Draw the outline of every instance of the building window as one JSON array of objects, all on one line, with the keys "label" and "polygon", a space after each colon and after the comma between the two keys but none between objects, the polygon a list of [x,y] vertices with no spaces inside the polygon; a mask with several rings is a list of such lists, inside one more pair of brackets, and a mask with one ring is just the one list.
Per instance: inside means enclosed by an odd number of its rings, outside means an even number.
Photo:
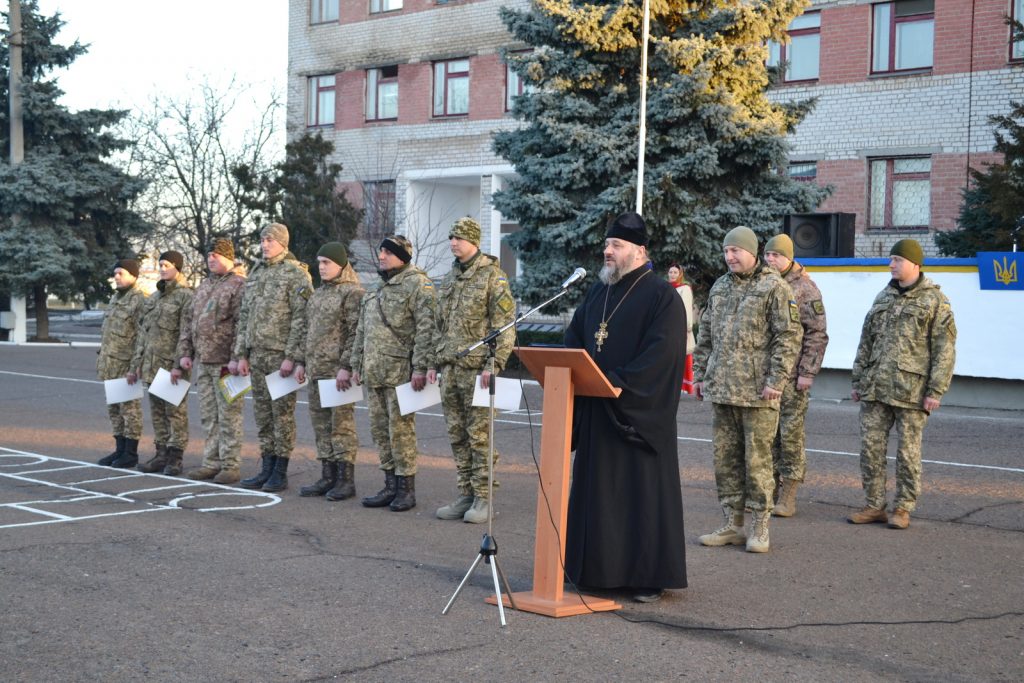
[{"label": "building window", "polygon": [[334,125],[335,119],[335,75],[311,77],[308,80],[307,111],[307,127]]},{"label": "building window", "polygon": [[930,222],[930,202],[931,186],[930,181],[931,159],[927,157],[912,158],[874,159],[870,161],[870,228],[926,228]]},{"label": "building window", "polygon": [[872,73],[881,73],[929,68],[933,65],[934,27],[934,0],[900,0],[893,2],[873,5]]},{"label": "building window", "polygon": [[[1024,0],[1013,0],[1011,3],[1011,19],[1018,22],[1024,20]],[[1011,38],[1010,57],[1015,60],[1024,59],[1024,41],[1016,42],[1012,42],[1013,30],[1011,25]]]},{"label": "building window", "polygon": [[370,13],[380,13],[401,10],[403,6],[403,0],[370,0]]},{"label": "building window", "polygon": [[526,84],[514,69],[511,63],[506,63],[505,111],[511,111],[514,99],[523,93],[533,91],[534,87],[530,84]]},{"label": "building window", "polygon": [[790,24],[787,30],[790,39],[788,44],[782,44],[769,40],[769,53],[768,66],[775,67],[785,63],[784,82],[817,80],[819,75],[820,35],[821,15],[817,11],[796,17]]},{"label": "building window", "polygon": [[363,198],[364,220],[367,238],[374,241],[395,233],[395,180],[390,180],[363,182]]},{"label": "building window", "polygon": [[791,179],[799,181],[811,182],[816,180],[816,162],[797,162],[789,164],[787,169],[788,175]]},{"label": "building window", "polygon": [[366,120],[390,120],[397,119],[398,113],[398,66],[390,66],[367,70],[366,89]]},{"label": "building window", "polygon": [[433,115],[438,117],[464,115],[468,114],[469,106],[469,59],[435,62],[434,68]]},{"label": "building window", "polygon": [[339,17],[339,0],[311,0],[311,24],[325,23],[338,21]]}]

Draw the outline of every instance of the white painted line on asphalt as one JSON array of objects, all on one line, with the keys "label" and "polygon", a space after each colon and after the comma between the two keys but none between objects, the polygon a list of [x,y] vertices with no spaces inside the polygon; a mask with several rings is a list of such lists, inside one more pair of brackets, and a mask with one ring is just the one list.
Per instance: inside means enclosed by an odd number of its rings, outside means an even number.
[{"label": "white painted line on asphalt", "polygon": [[25,504],[9,504],[7,507],[46,516],[57,518],[59,520],[66,521],[72,519],[71,517],[64,515],[34,508]]}]

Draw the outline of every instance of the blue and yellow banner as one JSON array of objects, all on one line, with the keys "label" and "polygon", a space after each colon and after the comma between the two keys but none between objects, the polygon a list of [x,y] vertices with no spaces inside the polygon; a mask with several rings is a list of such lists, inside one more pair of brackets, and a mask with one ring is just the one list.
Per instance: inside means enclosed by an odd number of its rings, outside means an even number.
[{"label": "blue and yellow banner", "polygon": [[977,252],[977,264],[981,290],[1024,290],[1024,252]]}]

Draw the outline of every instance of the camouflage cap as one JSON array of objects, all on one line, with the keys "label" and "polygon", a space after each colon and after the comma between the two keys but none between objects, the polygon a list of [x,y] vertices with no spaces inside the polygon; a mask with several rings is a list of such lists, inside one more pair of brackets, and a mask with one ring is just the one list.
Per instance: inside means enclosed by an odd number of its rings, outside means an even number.
[{"label": "camouflage cap", "polygon": [[471,243],[476,247],[480,247],[481,237],[481,228],[477,221],[470,217],[466,216],[457,220],[452,226],[449,232],[449,240],[453,237],[459,238]]},{"label": "camouflage cap", "polygon": [[770,252],[774,252],[782,255],[792,261],[794,257],[794,246],[791,238],[785,234],[778,234],[769,239],[764,248],[765,253]]},{"label": "camouflage cap", "polygon": [[287,248],[289,244],[290,237],[288,227],[281,223],[272,223],[264,227],[261,233],[261,238],[270,238]]},{"label": "camouflage cap", "polygon": [[413,248],[411,242],[403,235],[392,235],[384,238],[379,245],[379,249],[385,249],[396,256],[404,263],[409,263],[412,259]]},{"label": "camouflage cap", "polygon": [[209,253],[217,254],[233,262],[235,257],[235,252],[233,244],[229,239],[223,238],[217,238],[212,244],[209,250]]}]

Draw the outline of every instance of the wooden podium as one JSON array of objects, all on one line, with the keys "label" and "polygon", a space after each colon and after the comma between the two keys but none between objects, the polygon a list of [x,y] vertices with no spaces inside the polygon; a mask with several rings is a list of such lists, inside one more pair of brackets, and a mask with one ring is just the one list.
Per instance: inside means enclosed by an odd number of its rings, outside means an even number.
[{"label": "wooden podium", "polygon": [[[515,352],[544,389],[540,468],[540,480],[537,500],[533,590],[514,593],[512,602],[505,596],[502,603],[523,610],[553,617],[571,616],[590,612],[620,609],[621,605],[612,600],[564,592],[563,560],[565,551],[570,472],[569,463],[573,414],[574,395],[616,399],[622,390],[612,386],[587,353],[581,349],[515,347]],[[496,598],[492,595],[485,601],[496,605]]]}]

